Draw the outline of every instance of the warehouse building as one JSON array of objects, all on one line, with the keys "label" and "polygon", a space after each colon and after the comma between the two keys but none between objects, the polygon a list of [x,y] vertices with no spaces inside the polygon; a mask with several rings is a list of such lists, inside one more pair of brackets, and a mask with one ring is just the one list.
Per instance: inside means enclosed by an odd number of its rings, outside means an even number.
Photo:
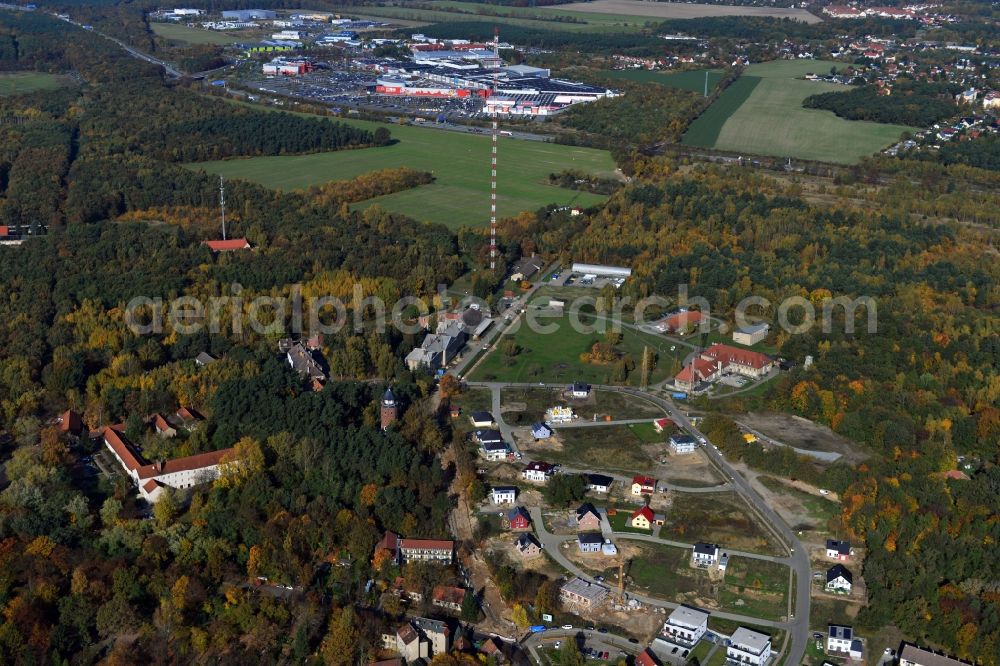
[{"label": "warehouse building", "polygon": [[245,10],[227,10],[222,12],[222,18],[227,20],[246,21],[266,19],[274,19],[278,16],[275,11],[260,9],[247,9]]}]

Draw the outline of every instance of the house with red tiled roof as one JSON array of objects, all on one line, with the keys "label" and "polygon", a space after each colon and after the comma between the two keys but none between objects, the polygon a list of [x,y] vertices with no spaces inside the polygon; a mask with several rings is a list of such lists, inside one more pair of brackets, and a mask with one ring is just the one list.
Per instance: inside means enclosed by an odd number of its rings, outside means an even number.
[{"label": "house with red tiled roof", "polygon": [[122,467],[139,491],[141,496],[148,501],[155,502],[161,494],[162,488],[189,488],[199,484],[212,481],[219,476],[223,459],[234,450],[231,448],[152,463],[145,461],[125,435],[123,425],[106,426],[102,432],[105,445]]},{"label": "house with red tiled roof", "polygon": [[442,585],[437,585],[432,592],[432,605],[457,613],[461,612],[466,592],[464,588]]},{"label": "house with red tiled roof", "polygon": [[230,251],[250,249],[252,247],[245,237],[225,240],[209,240],[203,241],[203,245],[207,246],[214,253]]},{"label": "house with red tiled roof", "polygon": [[628,523],[631,527],[646,530],[651,529],[654,522],[654,513],[649,506],[644,505],[639,509],[632,513]]},{"label": "house with red tiled roof", "polygon": [[59,431],[78,436],[84,429],[81,414],[72,410],[67,410],[60,415],[57,420]]},{"label": "house with red tiled roof", "polygon": [[177,433],[175,428],[172,427],[163,416],[157,413],[151,418],[151,425],[160,437],[169,438],[175,437]]},{"label": "house with red tiled roof", "polygon": [[656,419],[653,423],[654,429],[657,433],[661,433],[665,430],[674,426],[674,422],[670,419],[665,417],[664,418]]},{"label": "house with red tiled roof", "polygon": [[660,666],[660,663],[658,659],[651,649],[647,647],[634,658],[635,666]]},{"label": "house with red tiled roof", "polygon": [[632,495],[638,496],[646,494],[651,494],[655,492],[656,488],[656,479],[642,475],[637,475],[633,477],[631,488]]}]

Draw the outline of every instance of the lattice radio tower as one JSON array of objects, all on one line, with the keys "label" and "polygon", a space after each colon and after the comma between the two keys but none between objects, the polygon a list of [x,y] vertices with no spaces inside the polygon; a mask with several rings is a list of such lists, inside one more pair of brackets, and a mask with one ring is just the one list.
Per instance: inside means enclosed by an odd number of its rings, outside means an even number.
[{"label": "lattice radio tower", "polygon": [[220,188],[219,186],[220,196],[221,222],[222,226],[222,240],[226,240],[225,206],[224,178],[220,175]]},{"label": "lattice radio tower", "polygon": [[[498,126],[499,108],[494,100],[492,119],[491,144],[491,205],[490,228],[490,268],[492,273],[496,268],[496,236],[497,214],[497,159],[499,130]],[[499,59],[499,29],[494,27],[494,51],[495,59],[491,95],[496,95],[498,85]]]}]

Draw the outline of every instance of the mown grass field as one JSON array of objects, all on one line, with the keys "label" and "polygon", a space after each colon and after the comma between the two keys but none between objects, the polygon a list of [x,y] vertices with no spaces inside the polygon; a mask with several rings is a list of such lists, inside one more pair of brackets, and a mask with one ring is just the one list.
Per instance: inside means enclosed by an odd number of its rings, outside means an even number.
[{"label": "mown grass field", "polygon": [[53,90],[71,85],[70,79],[64,76],[38,72],[8,72],[0,74],[0,96],[7,96],[23,94],[39,91]]},{"label": "mown grass field", "polygon": [[[388,126],[396,143],[387,147],[319,153],[295,156],[258,157],[189,164],[188,168],[255,182],[281,190],[294,190],[333,180],[349,179],[371,171],[404,166],[433,173],[436,179],[433,184],[361,202],[355,208],[364,208],[377,203],[387,210],[408,215],[418,220],[436,222],[454,228],[464,225],[484,226],[489,222],[490,144],[488,136],[406,126]],[[604,201],[604,196],[551,186],[547,182],[548,174],[566,169],[576,169],[596,175],[611,176],[616,168],[608,151],[502,138],[499,147],[498,190],[498,212],[500,216],[511,216],[523,211],[531,211],[548,204],[588,206]],[[345,120],[349,124],[372,130],[384,125],[375,122]]]},{"label": "mown grass field", "polygon": [[[706,70],[693,70],[677,72],[670,72],[652,71],[641,69],[628,69],[626,70],[610,70],[601,72],[612,78],[627,80],[640,83],[654,83],[669,87],[703,93],[705,86],[705,76]],[[725,73],[721,70],[708,70],[708,91],[712,91],[723,77]]]},{"label": "mown grass field", "polygon": [[[569,316],[559,317],[539,317],[538,322],[543,326],[555,325],[559,328],[554,332],[544,332],[544,328],[529,326],[522,317],[515,332],[502,336],[501,341],[510,335],[521,349],[518,354],[508,359],[496,348],[477,367],[471,378],[478,381],[537,382],[582,381],[594,384],[612,384],[615,370],[613,363],[584,363],[579,356],[591,349],[594,343],[603,340],[602,332],[586,333],[575,330]],[[648,344],[658,355],[657,366],[650,372],[649,383],[653,384],[666,378],[670,370],[675,367],[676,352],[669,352],[670,345],[662,339],[626,328],[622,333],[622,340],[616,349],[629,355],[638,366],[641,362],[644,345]],[[638,367],[629,374],[628,384],[636,386],[641,382],[641,373]],[[587,319],[581,315],[581,320],[587,323]]]},{"label": "mown grass field", "polygon": [[227,45],[241,41],[240,37],[230,32],[208,30],[175,23],[166,23],[154,22],[149,24],[155,34],[168,40],[197,45],[208,44]]},{"label": "mown grass field", "polygon": [[813,94],[845,90],[844,86],[798,79],[809,72],[826,73],[838,63],[822,61],[796,60],[791,61],[776,61],[752,65],[741,78],[728,88],[710,108],[691,125],[683,140],[686,144],[729,151],[840,163],[852,163],[879,150],[897,139],[902,132],[915,129],[904,126],[845,120],[830,112],[802,107],[802,100]]},{"label": "mown grass field", "polygon": [[713,148],[716,144],[723,126],[740,108],[749,98],[760,81],[758,77],[743,75],[727,87],[704,113],[692,122],[682,139],[683,144],[707,148]]}]

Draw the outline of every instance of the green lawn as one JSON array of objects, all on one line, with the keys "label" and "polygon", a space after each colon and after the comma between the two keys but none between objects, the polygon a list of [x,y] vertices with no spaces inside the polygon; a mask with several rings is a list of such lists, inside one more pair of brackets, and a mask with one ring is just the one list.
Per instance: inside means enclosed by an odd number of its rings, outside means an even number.
[{"label": "green lawn", "polygon": [[[377,203],[387,210],[405,214],[419,220],[441,223],[453,229],[463,225],[484,226],[489,222],[490,142],[487,136],[408,126],[387,125],[397,143],[386,147],[318,153],[295,156],[271,156],[188,164],[188,168],[256,182],[281,190],[297,189],[328,181],[354,178],[361,174],[388,168],[406,167],[432,172],[437,180],[432,184],[369,200],[355,206],[364,208]],[[522,211],[531,211],[548,204],[590,206],[604,201],[604,196],[547,185],[547,175],[567,169],[576,169],[596,175],[611,176],[616,168],[608,151],[502,138],[499,147],[498,190],[498,212],[500,216],[512,216]],[[347,119],[348,124],[373,130],[385,124]]]},{"label": "green lawn", "polygon": [[689,660],[697,659],[699,664],[703,664],[707,655],[711,651],[711,647],[715,644],[702,640],[689,655]]},{"label": "green lawn", "polygon": [[600,72],[610,77],[642,83],[655,83],[668,87],[694,91],[700,93],[704,92],[706,71],[708,72],[708,88],[710,93],[723,77],[725,73],[721,70],[694,70],[675,72],[652,71],[641,69],[628,69],[626,70],[612,70]]},{"label": "green lawn", "polygon": [[70,85],[70,80],[64,76],[47,73],[20,71],[0,73],[0,96],[19,95],[39,91],[53,90]]},{"label": "green lawn", "polygon": [[777,620],[786,615],[789,577],[789,569],[783,565],[765,561],[736,557],[732,557],[726,572],[724,585],[719,594],[719,603],[723,609],[765,619]]},{"label": "green lawn", "polygon": [[[620,14],[595,14],[557,9],[553,7],[520,8],[491,5],[485,7],[478,3],[453,0],[437,0],[432,4],[441,9],[429,9],[406,7],[367,5],[362,8],[366,15],[393,19],[428,23],[474,21],[493,21],[501,25],[509,25],[546,30],[581,32],[604,31],[632,31],[640,29],[648,23],[654,24],[659,22],[652,18]],[[345,6],[335,9],[350,16],[357,16],[358,7]],[[491,14],[479,14],[486,10]],[[560,19],[572,18],[572,22]],[[446,8],[459,11],[445,11]]]},{"label": "green lawn", "polygon": [[[603,340],[603,333],[584,333],[574,329],[569,317],[538,317],[539,324],[559,326],[555,333],[532,329],[522,317],[514,326],[517,331],[503,336],[500,340],[512,337],[521,350],[516,356],[507,358],[497,349],[499,342],[477,368],[472,378],[478,381],[538,382],[583,381],[593,384],[613,384],[615,363],[584,363],[579,356],[589,351],[594,343]],[[637,386],[641,383],[641,362],[644,346],[648,345],[658,356],[656,367],[650,372],[649,383],[653,384],[666,378],[675,365],[676,352],[670,352],[670,343],[660,338],[630,329],[624,329],[621,343],[617,347],[619,352],[627,354],[638,366],[628,376],[628,385]],[[581,314],[581,320],[588,320]]]},{"label": "green lawn", "polygon": [[[657,433],[651,420],[649,423],[635,424],[631,424],[627,426],[633,435],[641,441],[647,443],[664,443],[667,438],[667,433]],[[660,418],[659,414],[656,418]]]},{"label": "green lawn", "polygon": [[190,44],[201,45],[205,44],[226,45],[243,41],[238,35],[228,32],[208,30],[176,23],[167,23],[153,22],[149,24],[155,34],[168,40]]},{"label": "green lawn", "polygon": [[557,432],[562,444],[562,449],[545,450],[544,458],[551,462],[599,470],[603,472],[642,473],[651,473],[656,463],[642,450],[643,442],[633,436],[627,426],[567,428]]},{"label": "green lawn", "polygon": [[634,509],[629,506],[624,508],[619,508],[613,516],[611,515],[608,516],[608,521],[613,531],[616,532],[640,534],[648,535],[652,534],[652,530],[639,528],[629,525],[629,520]]},{"label": "green lawn", "polygon": [[838,516],[841,511],[840,504],[822,497],[805,492],[790,486],[773,477],[763,475],[757,478],[767,488],[778,493],[788,495],[799,501],[815,521],[817,529],[827,529],[830,520]]},{"label": "green lawn", "polygon": [[802,108],[802,101],[812,94],[847,90],[841,85],[808,81],[798,78],[808,73],[824,73],[841,64],[827,61],[789,60],[756,64],[749,67],[744,75],[730,86],[708,110],[691,125],[683,140],[685,144],[730,151],[841,163],[852,163],[879,150],[897,139],[902,132],[914,129],[904,126],[845,120],[828,111]]}]

